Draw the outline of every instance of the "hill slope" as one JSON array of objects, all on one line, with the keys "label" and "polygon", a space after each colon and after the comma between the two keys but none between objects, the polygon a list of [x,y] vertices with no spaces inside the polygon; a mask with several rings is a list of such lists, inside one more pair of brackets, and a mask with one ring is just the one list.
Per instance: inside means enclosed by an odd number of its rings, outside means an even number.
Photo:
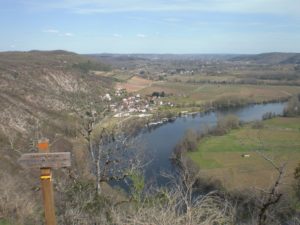
[{"label": "hill slope", "polygon": [[88,103],[92,98],[94,103],[100,99],[104,92],[106,92],[112,87],[112,83],[110,79],[106,77],[97,76],[88,70],[108,70],[109,66],[105,65],[94,59],[91,59],[74,53],[62,51],[52,51],[48,52],[36,51],[30,52],[6,52],[0,53],[0,142],[9,140],[9,136],[12,138],[17,136],[24,138],[28,135],[43,130],[41,126],[48,126],[48,129],[53,129],[60,130],[65,129],[61,121],[73,120],[72,114]]},{"label": "hill slope", "polygon": [[245,61],[253,63],[262,64],[295,64],[300,63],[300,53],[279,53],[276,52],[272,53],[266,53],[254,55],[247,55],[235,57],[230,60],[232,61]]}]

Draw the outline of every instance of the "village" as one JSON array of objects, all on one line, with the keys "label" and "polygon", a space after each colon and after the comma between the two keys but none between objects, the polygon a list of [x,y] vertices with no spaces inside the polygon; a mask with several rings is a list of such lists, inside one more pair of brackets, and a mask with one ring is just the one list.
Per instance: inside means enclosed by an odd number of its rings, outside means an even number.
[{"label": "village", "polygon": [[[113,94],[106,93],[102,98],[104,100],[110,103],[109,105],[110,111],[114,113],[113,118],[121,118],[135,116],[141,118],[147,117],[151,117],[156,110],[160,107],[164,106],[169,107],[175,107],[174,103],[169,102],[162,99],[166,96],[164,92],[153,92],[152,95],[147,96],[143,96],[138,93],[128,93],[125,88],[117,88]],[[161,124],[170,120],[171,119],[163,118],[161,121],[149,123],[148,125],[154,125]]]}]

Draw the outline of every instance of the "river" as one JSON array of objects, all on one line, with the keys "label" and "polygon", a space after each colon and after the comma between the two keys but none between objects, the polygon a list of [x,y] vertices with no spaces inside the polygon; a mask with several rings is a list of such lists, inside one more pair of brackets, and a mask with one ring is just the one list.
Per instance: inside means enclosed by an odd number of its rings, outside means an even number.
[{"label": "river", "polygon": [[174,122],[166,123],[153,129],[141,133],[139,137],[143,144],[145,152],[150,153],[150,162],[145,169],[145,177],[147,182],[157,184],[160,186],[166,184],[167,179],[161,176],[162,171],[163,172],[170,174],[177,168],[171,163],[170,157],[175,146],[181,139],[184,135],[187,129],[194,129],[201,132],[208,126],[215,126],[219,116],[224,116],[230,114],[236,115],[244,122],[249,122],[262,119],[264,113],[271,112],[277,115],[281,115],[286,104],[287,103],[269,103],[265,104],[258,104],[223,110],[219,110],[207,113],[201,113],[194,115],[190,115],[182,117],[178,117]]}]

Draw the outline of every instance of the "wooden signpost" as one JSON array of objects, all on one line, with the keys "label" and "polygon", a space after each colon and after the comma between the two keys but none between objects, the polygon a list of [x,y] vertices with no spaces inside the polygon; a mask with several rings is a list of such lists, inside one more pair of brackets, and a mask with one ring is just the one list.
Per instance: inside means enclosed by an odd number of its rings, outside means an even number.
[{"label": "wooden signpost", "polygon": [[52,178],[52,174],[51,169],[56,168],[71,167],[71,157],[70,152],[65,152],[49,153],[49,143],[48,139],[40,139],[37,145],[40,153],[33,153],[23,154],[19,160],[18,160],[22,167],[27,168],[40,168],[41,172],[40,178],[41,180],[41,187],[43,197],[45,213],[45,217],[46,225],[56,225],[55,211],[53,193]]},{"label": "wooden signpost", "polygon": [[23,168],[57,168],[70,167],[70,153],[68,152],[59,152],[55,153],[35,153],[23,154],[19,160],[19,162]]}]

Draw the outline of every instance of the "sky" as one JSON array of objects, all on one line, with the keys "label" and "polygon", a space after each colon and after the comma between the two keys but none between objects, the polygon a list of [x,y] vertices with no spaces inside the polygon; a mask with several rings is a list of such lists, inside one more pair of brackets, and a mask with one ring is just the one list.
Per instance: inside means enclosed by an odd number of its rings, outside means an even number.
[{"label": "sky", "polygon": [[0,51],[49,50],[60,49],[81,53],[172,53],[176,54],[209,53],[234,54],[245,53],[252,54],[266,52],[300,52],[300,0],[146,0],[26,0],[0,0]]}]

